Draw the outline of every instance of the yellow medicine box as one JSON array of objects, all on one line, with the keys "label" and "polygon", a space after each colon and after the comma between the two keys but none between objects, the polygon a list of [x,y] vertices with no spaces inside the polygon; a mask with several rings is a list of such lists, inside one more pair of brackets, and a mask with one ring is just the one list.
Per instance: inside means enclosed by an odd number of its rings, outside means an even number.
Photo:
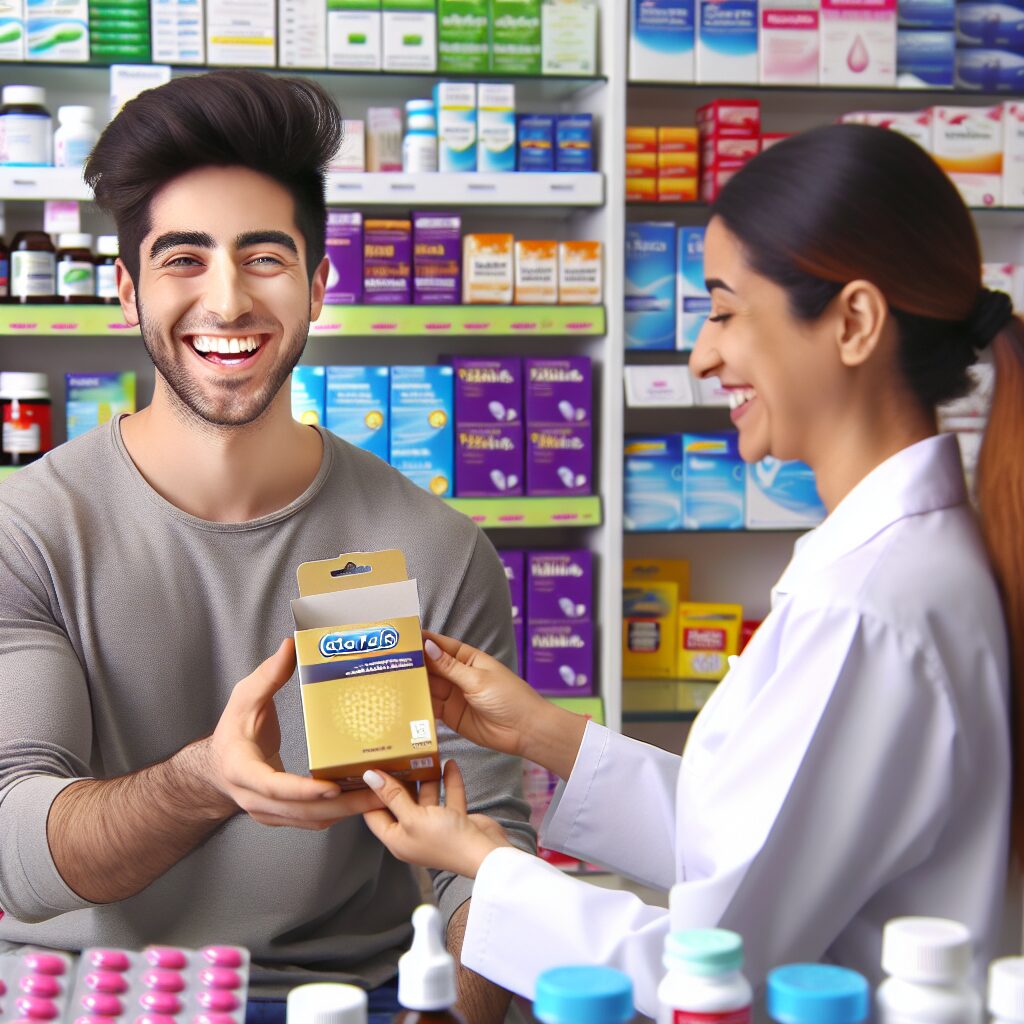
[{"label": "yellow medicine box", "polygon": [[335,559],[303,563],[297,571],[300,597],[292,602],[302,704],[310,772],[314,777],[336,780],[343,789],[363,788],[362,774],[370,767],[379,767],[405,782],[439,779],[440,759],[428,681],[424,663],[416,581],[408,579],[404,557],[400,551],[344,554]]},{"label": "yellow medicine box", "polygon": [[656,153],[658,146],[658,129],[654,127],[634,126],[626,126],[626,154],[645,153]]},{"label": "yellow medicine box", "polygon": [[697,127],[675,127],[663,126],[658,128],[658,153],[693,153],[695,156],[699,148],[699,135]]},{"label": "yellow medicine box", "polygon": [[624,565],[623,606],[623,677],[634,679],[670,679],[676,676],[677,666],[676,632],[679,602],[688,598],[689,582],[689,564],[684,560],[625,560]]},{"label": "yellow medicine box", "polygon": [[735,604],[715,604],[683,602],[678,609],[678,670],[680,678],[721,680],[728,671],[727,657],[738,654],[742,617],[742,606]]}]

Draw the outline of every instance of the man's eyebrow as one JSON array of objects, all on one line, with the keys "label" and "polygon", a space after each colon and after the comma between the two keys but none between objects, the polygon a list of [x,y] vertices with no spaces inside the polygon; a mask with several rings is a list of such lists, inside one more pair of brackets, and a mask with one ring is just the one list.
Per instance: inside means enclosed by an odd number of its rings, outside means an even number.
[{"label": "man's eyebrow", "polygon": [[265,244],[279,245],[291,251],[294,255],[298,256],[298,248],[294,239],[287,233],[275,230],[257,230],[239,234],[236,238],[234,244],[236,249],[242,249]]},{"label": "man's eyebrow", "polygon": [[706,289],[709,293],[717,288],[717,289],[721,289],[730,293],[735,294],[734,290],[723,280],[718,278],[711,278],[706,280],[705,285]]},{"label": "man's eyebrow", "polygon": [[197,248],[211,249],[216,247],[216,243],[212,236],[205,232],[191,231],[170,231],[159,236],[151,246],[150,257],[153,261],[167,250],[180,246],[189,246]]}]

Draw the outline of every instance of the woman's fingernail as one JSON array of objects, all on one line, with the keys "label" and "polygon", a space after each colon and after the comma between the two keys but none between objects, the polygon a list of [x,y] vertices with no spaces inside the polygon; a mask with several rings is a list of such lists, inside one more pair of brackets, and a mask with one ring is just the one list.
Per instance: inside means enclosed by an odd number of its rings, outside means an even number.
[{"label": "woman's fingernail", "polygon": [[439,646],[433,640],[429,638],[425,640],[424,649],[427,656],[432,660],[436,660],[440,658],[443,652]]},{"label": "woman's fingernail", "polygon": [[372,770],[367,770],[363,775],[363,780],[372,790],[380,790],[384,785],[384,779],[376,772]]}]

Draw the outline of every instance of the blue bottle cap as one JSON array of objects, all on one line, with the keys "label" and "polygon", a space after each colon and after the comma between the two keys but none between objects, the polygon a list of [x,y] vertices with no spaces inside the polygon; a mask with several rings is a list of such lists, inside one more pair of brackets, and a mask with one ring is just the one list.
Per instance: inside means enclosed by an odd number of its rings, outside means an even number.
[{"label": "blue bottle cap", "polygon": [[633,1019],[635,1012],[632,999],[632,984],[628,976],[614,969],[592,966],[559,967],[545,972],[537,980],[533,1011],[536,1020],[544,1024],[625,1024]]},{"label": "blue bottle cap", "polygon": [[831,965],[819,964],[795,964],[777,968],[768,973],[766,1003],[769,1016],[780,1024],[855,1024],[867,1020],[870,1008],[869,987],[865,978],[855,971]]}]

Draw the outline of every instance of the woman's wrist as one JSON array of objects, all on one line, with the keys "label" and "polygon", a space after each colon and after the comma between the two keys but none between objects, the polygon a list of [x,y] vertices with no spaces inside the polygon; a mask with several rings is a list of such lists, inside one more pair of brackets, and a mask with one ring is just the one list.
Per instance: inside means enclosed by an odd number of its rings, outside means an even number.
[{"label": "woman's wrist", "polygon": [[587,719],[583,716],[566,710],[547,700],[541,700],[536,718],[529,731],[524,734],[524,746],[523,757],[545,768],[564,780],[568,779],[576,760],[584,735]]}]

